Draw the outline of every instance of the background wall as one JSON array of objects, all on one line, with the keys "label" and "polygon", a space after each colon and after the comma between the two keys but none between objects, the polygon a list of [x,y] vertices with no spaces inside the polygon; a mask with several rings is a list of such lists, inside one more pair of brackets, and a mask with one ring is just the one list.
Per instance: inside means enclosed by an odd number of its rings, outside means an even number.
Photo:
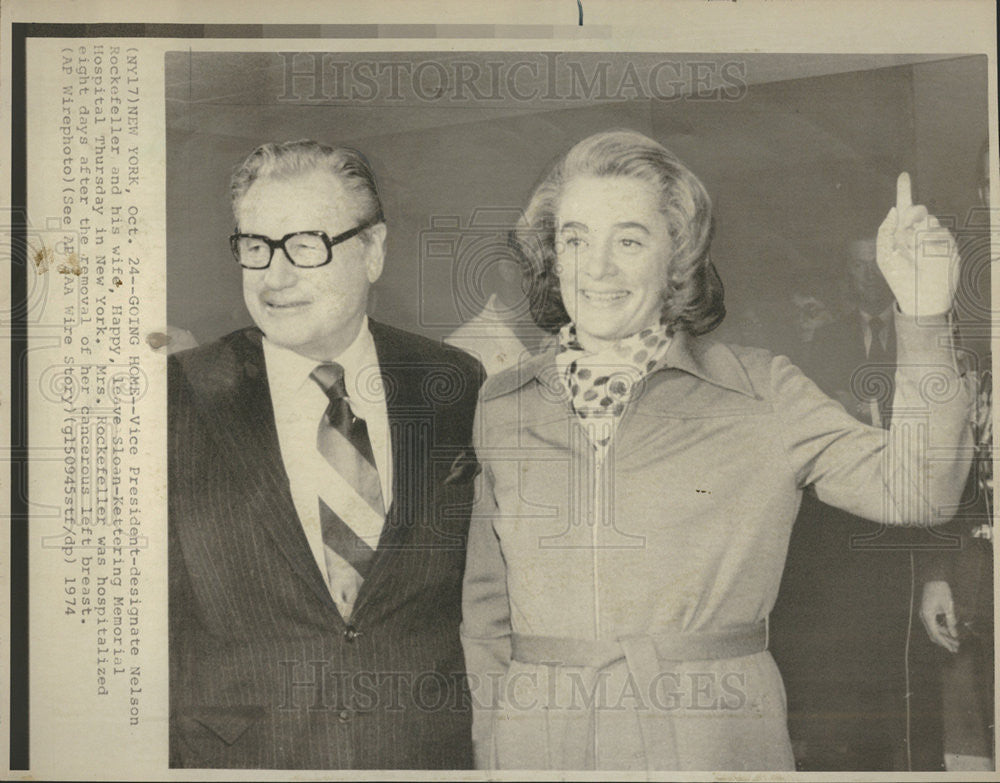
[{"label": "background wall", "polygon": [[[649,134],[677,153],[705,183],[715,202],[717,222],[714,257],[727,289],[729,316],[719,331],[723,338],[794,352],[796,312],[789,295],[796,290],[817,295],[834,311],[844,306],[841,283],[844,246],[853,239],[872,235],[894,200],[896,174],[907,169],[914,178],[915,197],[962,225],[976,199],[977,154],[987,131],[985,56],[935,60],[926,57],[763,55],[735,56],[566,54],[547,75],[563,86],[564,99],[466,98],[378,95],[370,100],[348,99],[348,88],[323,86],[305,76],[289,83],[288,58],[274,53],[167,54],[169,316],[171,325],[188,329],[203,343],[250,322],[242,302],[239,268],[228,253],[227,238],[233,227],[227,193],[230,172],[252,148],[265,141],[307,138],[356,146],[373,162],[383,195],[389,229],[387,269],[374,291],[373,314],[389,323],[440,338],[479,310],[490,292],[480,289],[484,265],[503,251],[503,237],[547,165],[574,142],[598,130],[624,126]],[[666,101],[627,87],[629,67],[644,75],[665,59],[684,65],[686,75]],[[510,67],[520,58],[538,66],[540,54],[441,54],[422,55],[446,63],[453,74],[456,60]],[[356,65],[361,58],[391,63],[422,56],[408,55],[335,55],[336,61]],[[970,296],[981,319],[989,282],[980,274]],[[698,81],[694,62],[712,77]],[[604,89],[595,78],[606,64]]]}]

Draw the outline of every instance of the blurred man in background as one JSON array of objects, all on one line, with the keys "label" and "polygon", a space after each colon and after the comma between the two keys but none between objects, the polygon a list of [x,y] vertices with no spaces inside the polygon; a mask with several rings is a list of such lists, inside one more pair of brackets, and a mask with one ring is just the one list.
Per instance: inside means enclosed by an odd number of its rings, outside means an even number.
[{"label": "blurred man in background", "polygon": [[[905,770],[906,705],[905,656],[909,589],[908,531],[882,529],[878,524],[832,508],[806,492],[793,533],[781,593],[775,609],[772,648],[785,677],[789,700],[789,724],[799,770]],[[870,425],[889,428],[896,359],[892,293],[876,264],[875,238],[861,237],[844,248],[844,266],[851,308],[843,318],[815,329],[807,354],[797,358],[805,372],[829,395],[839,400],[852,415]]]},{"label": "blurred man in background", "polygon": [[[917,583],[920,587],[920,617],[931,641],[951,654],[940,666],[945,768],[950,771],[994,770],[993,726],[995,685],[994,656],[994,627],[992,463],[992,385],[991,358],[987,350],[982,356],[971,350],[963,352],[968,374],[975,379],[978,390],[974,428],[977,452],[963,498],[962,506],[952,521],[939,530],[951,540],[941,542],[941,548],[922,553],[918,559]],[[980,206],[989,208],[990,173],[988,143],[984,142],[980,155],[977,188]],[[989,220],[977,221],[983,231],[989,232]],[[966,265],[981,260],[966,258]],[[973,247],[983,248],[982,243],[969,243]]]}]

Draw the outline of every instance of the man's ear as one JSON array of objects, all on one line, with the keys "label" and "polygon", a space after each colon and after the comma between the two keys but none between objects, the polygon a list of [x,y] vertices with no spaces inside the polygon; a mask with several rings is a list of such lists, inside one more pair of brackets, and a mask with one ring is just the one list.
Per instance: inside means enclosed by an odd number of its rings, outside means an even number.
[{"label": "man's ear", "polygon": [[380,277],[383,269],[385,254],[385,243],[387,232],[385,222],[381,222],[367,229],[368,235],[366,245],[365,261],[367,270],[367,276],[370,283],[374,284]]}]

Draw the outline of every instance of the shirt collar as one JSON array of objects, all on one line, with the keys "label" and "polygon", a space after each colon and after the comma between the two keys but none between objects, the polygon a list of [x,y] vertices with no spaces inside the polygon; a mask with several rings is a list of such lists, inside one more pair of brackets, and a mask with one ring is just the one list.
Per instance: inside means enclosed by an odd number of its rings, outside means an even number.
[{"label": "shirt collar", "polygon": [[866,327],[870,328],[870,323],[873,318],[878,317],[880,320],[883,326],[886,326],[892,321],[893,317],[894,304],[890,303],[883,311],[875,315],[870,314],[864,310],[859,309],[860,314]]},{"label": "shirt collar", "polygon": [[[372,381],[372,375],[378,376],[378,360],[367,317],[365,316],[358,334],[349,346],[333,360],[344,368],[344,376],[348,397],[353,405],[358,404],[364,406],[378,403],[380,384]],[[301,393],[310,384],[319,388],[310,377],[310,373],[321,363],[272,342],[264,335],[262,342],[269,382],[274,394],[278,396]]]}]

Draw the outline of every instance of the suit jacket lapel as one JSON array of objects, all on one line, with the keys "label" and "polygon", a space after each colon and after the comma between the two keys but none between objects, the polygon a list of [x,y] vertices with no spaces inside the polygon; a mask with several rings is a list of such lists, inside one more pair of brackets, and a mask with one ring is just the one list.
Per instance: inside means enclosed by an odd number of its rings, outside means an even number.
[{"label": "suit jacket lapel", "polygon": [[386,396],[386,404],[392,453],[392,502],[387,514],[369,575],[360,589],[354,611],[355,618],[362,606],[370,601],[387,574],[392,573],[391,565],[399,551],[405,547],[412,536],[421,505],[427,501],[430,488],[427,484],[433,477],[431,464],[418,464],[422,456],[414,452],[409,439],[414,434],[412,424],[414,411],[426,406],[421,394],[420,384],[414,382],[420,362],[396,337],[397,332],[369,319],[369,327],[373,337]]},{"label": "suit jacket lapel", "polygon": [[247,507],[255,509],[254,518],[269,534],[292,568],[315,594],[336,613],[336,608],[310,548],[294,505],[287,475],[280,451],[259,331],[252,328],[236,335],[230,344],[232,351],[228,357],[212,357],[201,366],[188,368],[188,376],[198,402],[205,414],[204,421],[221,447],[220,452],[230,464],[227,469],[236,484],[249,500]]}]

